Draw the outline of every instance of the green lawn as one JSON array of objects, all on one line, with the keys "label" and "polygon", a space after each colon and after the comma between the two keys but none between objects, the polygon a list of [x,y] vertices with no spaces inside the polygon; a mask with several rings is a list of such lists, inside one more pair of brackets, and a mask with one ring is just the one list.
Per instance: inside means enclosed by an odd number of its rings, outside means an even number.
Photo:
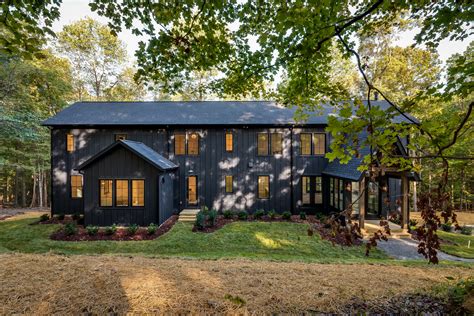
[{"label": "green lawn", "polygon": [[192,225],[188,223],[178,223],[166,234],[154,240],[148,241],[113,241],[71,242],[53,241],[47,237],[60,226],[56,225],[27,225],[36,219],[22,219],[17,220],[0,222],[0,252],[14,251],[32,253],[41,253],[50,252],[62,254],[107,254],[138,255],[162,257],[188,257],[206,259],[231,258],[243,258],[281,260],[297,260],[313,262],[361,262],[386,261],[387,256],[379,250],[373,251],[369,258],[365,258],[365,247],[349,247],[333,246],[330,242],[323,240],[316,234],[311,237],[307,236],[307,225],[303,224],[290,223],[238,222],[230,224],[215,232],[208,234],[191,232]]},{"label": "green lawn", "polygon": [[[474,236],[470,236],[442,231],[438,231],[438,236],[442,239],[447,241],[451,243],[442,243],[441,250],[449,254],[460,257],[465,258],[469,258],[474,259]],[[468,242],[471,241],[470,249],[468,247]]]}]

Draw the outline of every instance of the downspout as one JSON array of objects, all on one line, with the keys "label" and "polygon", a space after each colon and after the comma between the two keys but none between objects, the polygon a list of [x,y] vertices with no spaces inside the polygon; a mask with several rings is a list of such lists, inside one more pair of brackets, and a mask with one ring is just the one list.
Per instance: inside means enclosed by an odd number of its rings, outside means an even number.
[{"label": "downspout", "polygon": [[290,127],[290,185],[291,189],[290,191],[291,209],[291,213],[294,214],[294,188],[293,169],[293,163],[294,165],[293,158],[293,127]]}]

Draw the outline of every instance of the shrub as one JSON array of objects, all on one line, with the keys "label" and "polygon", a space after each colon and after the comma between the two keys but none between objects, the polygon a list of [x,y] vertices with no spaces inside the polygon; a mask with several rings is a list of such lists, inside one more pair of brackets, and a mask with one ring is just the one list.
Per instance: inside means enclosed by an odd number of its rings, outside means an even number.
[{"label": "shrub", "polygon": [[238,216],[239,220],[247,220],[248,216],[248,215],[247,211],[240,211],[239,213],[238,211]]},{"label": "shrub", "polygon": [[105,228],[105,234],[108,235],[114,235],[116,233],[117,229],[116,225],[114,224],[111,226],[109,226]]},{"label": "shrub", "polygon": [[64,213],[61,213],[57,214],[56,218],[59,220],[64,220],[65,218],[65,214]]},{"label": "shrub", "polygon": [[138,231],[139,227],[137,224],[133,224],[127,227],[127,231],[129,235],[136,235],[134,234]]},{"label": "shrub", "polygon": [[291,218],[291,213],[287,211],[286,211],[282,213],[282,218],[285,220],[290,220]]},{"label": "shrub", "polygon": [[229,219],[231,219],[233,216],[233,212],[230,210],[224,210],[223,213],[224,218]]},{"label": "shrub", "polygon": [[268,212],[268,215],[270,219],[275,219],[276,215],[276,212],[273,210],[272,210]]},{"label": "shrub", "polygon": [[206,217],[204,213],[201,211],[197,213],[196,218],[195,226],[199,229],[201,229],[205,228],[205,221]]},{"label": "shrub", "polygon": [[48,220],[49,220],[49,215],[47,214],[42,214],[39,219],[40,222],[44,222]]},{"label": "shrub", "polygon": [[77,212],[72,215],[72,219],[77,221],[78,220],[81,218],[81,214]]},{"label": "shrub", "polygon": [[90,225],[86,227],[87,234],[91,236],[93,236],[97,235],[98,231],[99,231],[99,227],[98,226],[94,226]]},{"label": "shrub", "polygon": [[412,227],[416,227],[418,225],[418,221],[414,219],[410,219],[409,222],[409,226]]},{"label": "shrub", "polygon": [[307,218],[306,213],[304,212],[300,212],[300,219],[302,220],[306,220]]},{"label": "shrub", "polygon": [[77,228],[76,224],[72,223],[65,224],[64,231],[67,236],[75,235],[77,232]]},{"label": "shrub", "polygon": [[441,229],[446,232],[450,232],[452,227],[452,224],[449,222],[441,224]]},{"label": "shrub", "polygon": [[209,211],[208,216],[208,220],[211,226],[215,226],[216,224],[217,216],[218,214],[217,210],[213,209]]},{"label": "shrub", "polygon": [[265,211],[261,209],[257,210],[254,214],[254,218],[256,219],[260,219],[265,215]]},{"label": "shrub", "polygon": [[153,223],[151,223],[147,228],[147,233],[150,235],[152,235],[156,233],[157,229],[157,225],[156,225]]},{"label": "shrub", "polygon": [[472,227],[470,227],[465,225],[461,227],[460,233],[464,235],[471,235],[472,233]]}]

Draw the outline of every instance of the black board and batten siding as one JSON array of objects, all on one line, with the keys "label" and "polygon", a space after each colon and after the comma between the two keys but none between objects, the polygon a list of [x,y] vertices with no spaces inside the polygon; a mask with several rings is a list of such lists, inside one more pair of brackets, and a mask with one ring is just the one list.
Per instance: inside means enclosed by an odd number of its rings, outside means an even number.
[{"label": "black board and batten siding", "polygon": [[[328,161],[322,156],[300,157],[299,140],[299,132],[324,132],[324,126],[294,130],[290,127],[280,128],[219,127],[204,129],[164,129],[142,128],[60,129],[56,128],[52,129],[53,158],[53,214],[83,212],[82,199],[70,199],[70,174],[77,174],[76,167],[114,142],[116,134],[126,134],[127,139],[141,142],[180,166],[172,180],[174,185],[173,206],[176,211],[192,206],[186,204],[187,178],[191,175],[198,176],[198,207],[205,206],[221,210],[229,209],[254,211],[258,209],[273,210],[278,212],[295,211],[299,208],[301,197],[301,175],[320,175]],[[177,157],[174,153],[174,134],[183,132],[199,134],[199,155],[195,156],[185,155]],[[263,156],[257,155],[257,133],[275,133],[282,133],[283,139],[282,154]],[[257,199],[257,183],[259,175],[268,175],[270,179],[270,199]],[[70,153],[66,151],[66,136],[69,132],[75,136],[75,151]],[[233,152],[225,151],[225,131],[233,132]],[[227,174],[233,176],[234,184],[232,193],[225,193],[224,179]],[[84,190],[93,189],[85,182]],[[293,194],[291,184],[293,178]],[[293,169],[291,164],[293,159]]]}]

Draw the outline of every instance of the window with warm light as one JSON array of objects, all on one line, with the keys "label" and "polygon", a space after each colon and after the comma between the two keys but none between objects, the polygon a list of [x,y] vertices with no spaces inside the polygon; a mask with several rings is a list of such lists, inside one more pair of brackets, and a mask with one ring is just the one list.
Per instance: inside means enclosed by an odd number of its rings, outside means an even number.
[{"label": "window with warm light", "polygon": [[75,148],[74,137],[74,135],[72,134],[67,134],[67,151],[69,152],[73,152]]},{"label": "window with warm light", "polygon": [[132,180],[132,206],[136,207],[140,207],[144,206],[144,187],[145,181],[143,180]]},{"label": "window with warm light", "polygon": [[129,205],[129,188],[128,186],[129,184],[128,180],[116,180],[115,187],[115,193],[116,191],[115,198],[115,205],[120,207],[124,207]]},{"label": "window with warm light", "polygon": [[282,144],[283,138],[281,133],[272,133],[271,136],[271,151],[273,155],[276,154],[282,154]]},{"label": "window with warm light", "polygon": [[265,199],[269,198],[269,176],[258,176],[258,198],[261,199]]},{"label": "window with warm light", "polygon": [[199,153],[199,135],[196,133],[192,133],[188,135],[188,155],[198,155]]},{"label": "window with warm light", "polygon": [[83,196],[83,179],[82,175],[71,175],[71,184],[70,182],[71,188],[71,197],[74,198],[82,198]]},{"label": "window with warm light", "polygon": [[258,137],[257,144],[257,154],[260,156],[267,156],[269,153],[269,146],[268,134],[266,133],[258,133],[257,139]]},{"label": "window with warm light", "polygon": [[187,201],[189,205],[196,205],[198,204],[197,187],[197,176],[189,176],[188,179],[187,183],[188,187]]},{"label": "window with warm light", "polygon": [[301,133],[300,136],[300,151],[301,155],[311,155],[311,149],[312,135],[309,133]]},{"label": "window with warm light", "polygon": [[321,133],[315,133],[313,136],[313,143],[314,141],[313,148],[313,154],[316,155],[323,155],[326,153],[325,146],[325,134]]},{"label": "window with warm light", "polygon": [[225,176],[225,192],[228,193],[232,193],[233,191],[233,176]]},{"label": "window with warm light", "polygon": [[233,136],[232,132],[226,132],[225,135],[225,148],[226,152],[232,152],[233,150]]},{"label": "window with warm light", "polygon": [[185,149],[186,139],[186,135],[184,134],[175,134],[174,137],[174,151],[175,155],[185,155]]},{"label": "window with warm light", "polygon": [[100,180],[100,199],[99,204],[101,207],[112,206],[112,191],[113,181],[111,180]]}]

